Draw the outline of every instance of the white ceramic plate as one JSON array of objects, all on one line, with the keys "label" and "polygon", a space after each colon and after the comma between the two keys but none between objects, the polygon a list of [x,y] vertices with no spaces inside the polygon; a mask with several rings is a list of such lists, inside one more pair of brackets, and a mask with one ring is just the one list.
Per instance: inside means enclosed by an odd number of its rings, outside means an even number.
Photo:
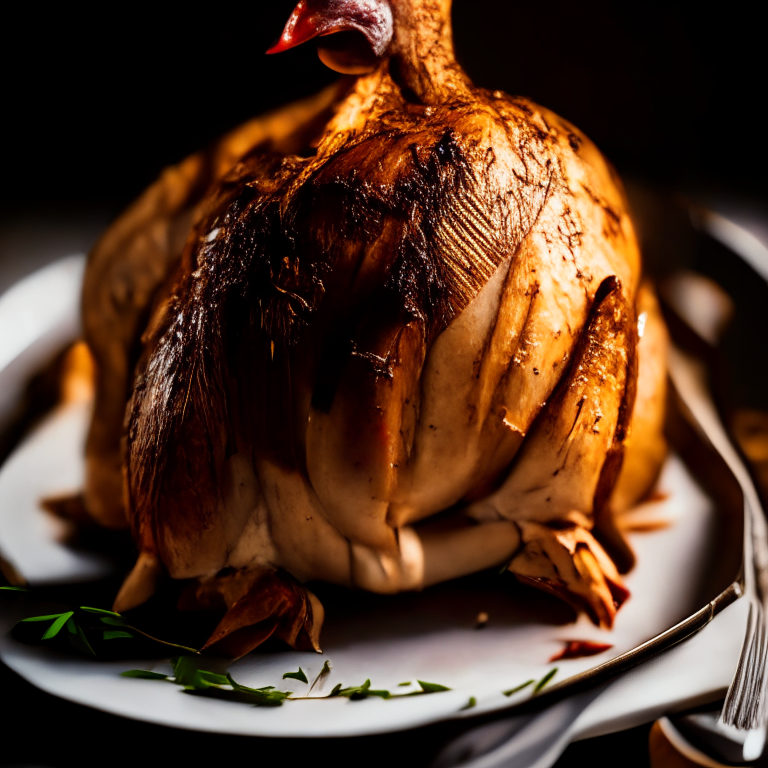
[{"label": "white ceramic plate", "polygon": [[[271,685],[303,695],[307,686],[281,676],[302,666],[311,681],[327,658],[334,665],[325,692],[338,682],[355,686],[370,677],[375,688],[397,689],[400,682],[420,679],[449,686],[452,690],[433,695],[391,700],[370,699],[360,702],[343,699],[287,702],[280,708],[266,709],[190,695],[167,683],[123,678],[118,673],[137,666],[170,673],[168,661],[102,662],[73,658],[65,660],[42,647],[21,645],[7,635],[16,619],[38,612],[35,605],[21,600],[3,611],[0,656],[6,664],[38,687],[66,699],[136,719],[199,730],[265,736],[348,736],[390,731],[464,715],[461,709],[472,695],[478,704],[469,714],[501,708],[528,697],[530,687],[508,700],[501,692],[531,678],[539,679],[554,666],[548,661],[567,640],[593,640],[614,645],[600,656],[558,662],[559,671],[553,683],[562,683],[639,646],[692,614],[699,605],[701,586],[710,568],[709,555],[715,545],[720,514],[677,457],[671,456],[665,467],[658,487],[664,499],[647,505],[643,514],[670,520],[666,528],[630,537],[639,562],[625,580],[633,596],[620,610],[612,632],[597,630],[584,618],[563,625],[546,598],[514,586],[511,577],[501,577],[487,590],[463,581],[397,597],[355,598],[328,613],[322,637],[324,653],[319,655],[291,651],[253,654],[229,667],[237,681],[253,687]],[[82,447],[89,407],[83,404],[66,406],[51,414],[0,468],[0,550],[33,585],[89,580],[110,574],[107,559],[71,551],[62,542],[67,529],[38,508],[41,496],[78,489],[82,479]],[[582,723],[581,732],[591,734],[642,720],[672,703],[710,696],[728,683],[736,662],[747,614],[739,600],[716,619],[689,647],[717,647],[717,658],[694,671],[679,663],[677,684],[648,686],[648,676],[633,675],[638,683],[592,710],[603,713]],[[485,630],[475,630],[476,615],[483,610],[491,616]]]}]

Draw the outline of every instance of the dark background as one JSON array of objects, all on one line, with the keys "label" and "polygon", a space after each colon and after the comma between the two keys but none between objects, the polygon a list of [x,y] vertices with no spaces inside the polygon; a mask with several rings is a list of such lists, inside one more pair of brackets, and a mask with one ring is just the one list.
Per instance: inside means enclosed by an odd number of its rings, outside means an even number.
[{"label": "dark background", "polygon": [[[96,6],[68,2],[45,8],[28,2],[5,13],[2,36],[3,117],[0,126],[3,221],[16,220],[32,214],[113,217],[167,166],[257,113],[315,91],[336,76],[318,62],[312,44],[277,56],[262,55],[279,33],[296,0],[247,3],[213,2],[204,13],[178,4],[173,12],[156,5],[118,3]],[[745,3],[706,5],[551,0],[535,3],[512,0],[455,0],[454,23],[458,57],[477,84],[528,96],[566,117],[589,135],[624,174],[673,190],[706,194],[722,191],[766,204],[765,180],[768,156],[761,143],[765,73],[763,25]]]}]

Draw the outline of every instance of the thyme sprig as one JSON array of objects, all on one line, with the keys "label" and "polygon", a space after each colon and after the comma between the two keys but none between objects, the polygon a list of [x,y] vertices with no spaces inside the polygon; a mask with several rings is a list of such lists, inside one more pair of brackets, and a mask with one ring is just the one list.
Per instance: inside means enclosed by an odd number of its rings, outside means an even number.
[{"label": "thyme sprig", "polygon": [[[393,695],[389,690],[372,688],[370,678],[358,686],[343,687],[341,683],[337,684],[330,693],[323,696],[294,696],[292,691],[280,691],[271,686],[259,688],[251,688],[238,683],[230,673],[221,674],[201,668],[201,657],[181,656],[170,660],[175,672],[172,676],[141,669],[128,670],[120,674],[125,677],[169,682],[181,686],[185,691],[210,695],[214,694],[222,698],[250,703],[256,706],[280,706],[286,700],[328,699],[342,697],[352,700],[360,700],[371,697],[386,699],[436,693],[451,690],[440,684],[418,681],[421,690]],[[328,676],[332,669],[330,662],[326,660],[321,671],[313,682],[310,692],[318,682]],[[307,676],[300,667],[298,672],[288,672],[283,675],[283,679],[295,679],[308,684]]]},{"label": "thyme sprig", "polygon": [[532,695],[536,695],[553,679],[557,672],[559,668],[554,667],[537,682],[533,689]]},{"label": "thyme sprig", "polygon": [[[197,649],[160,639],[128,623],[122,615],[113,611],[81,605],[78,609],[73,609],[59,613],[28,617],[19,621],[16,626],[32,624],[39,622],[50,622],[40,637],[39,642],[49,641],[61,635],[62,631],[66,628],[69,645],[79,652],[89,656],[97,655],[87,637],[88,632],[98,632],[101,640],[108,641],[119,639],[134,639],[138,634],[153,642],[179,650],[189,654],[200,654]],[[94,627],[82,622],[88,614],[96,616],[100,626]],[[12,588],[16,591],[28,591],[17,588]]]},{"label": "thyme sprig", "polygon": [[280,691],[271,686],[260,688],[250,688],[239,683],[228,673],[220,674],[199,667],[199,658],[191,656],[179,656],[170,660],[175,674],[171,676],[145,670],[129,670],[120,674],[124,677],[165,681],[181,686],[186,692],[207,694],[218,693],[220,698],[229,698],[237,701],[249,703],[255,706],[280,706],[284,700],[291,695],[290,691]]},{"label": "thyme sprig", "polygon": [[[200,665],[202,659],[199,650],[155,637],[128,623],[120,613],[86,605],[76,609],[22,619],[16,626],[47,622],[39,642],[50,641],[64,633],[70,645],[80,652],[93,657],[97,655],[87,637],[86,630],[92,632],[100,630],[100,640],[134,639],[139,635],[153,642],[185,652],[171,659],[174,672],[173,676],[140,669],[121,672],[124,677],[169,682],[182,687],[186,692],[245,702],[258,706],[280,706],[286,700],[294,700],[344,698],[359,700],[374,697],[389,699],[416,696],[451,691],[449,687],[436,683],[418,680],[419,690],[397,693],[372,687],[370,679],[366,679],[361,685],[344,687],[341,683],[336,684],[329,694],[311,695],[316,686],[325,682],[333,669],[328,659],[304,696],[295,696],[292,691],[281,691],[271,686],[252,688],[240,684],[227,672],[223,674],[204,669]],[[539,694],[556,675],[558,668],[554,667],[538,681],[531,679],[501,693],[508,697],[532,685],[531,696]],[[293,679],[308,685],[310,680],[300,666],[297,671],[284,673],[282,679]],[[82,614],[96,617],[101,627],[81,626]],[[0,590],[22,593],[31,591],[24,587],[0,586]],[[463,709],[470,709],[478,704],[475,697],[470,697]],[[397,683],[397,687],[409,687],[412,681]]]},{"label": "thyme sprig", "polygon": [[509,697],[518,692],[532,685],[534,686],[531,693],[532,697],[537,694],[552,680],[558,671],[558,667],[555,667],[550,670],[538,681],[530,679],[510,689],[503,691],[502,692],[504,696]]},{"label": "thyme sprig", "polygon": [[322,688],[322,684],[326,680],[330,673],[332,668],[330,664],[329,660],[325,660],[325,661],[320,673],[317,676],[313,682],[309,690],[309,694],[320,682]]},{"label": "thyme sprig", "polygon": [[22,620],[18,624],[42,622],[51,622],[39,639],[43,641],[54,639],[65,627],[70,645],[80,652],[92,656],[96,655],[81,626],[74,618],[74,611],[67,611],[61,613],[30,617]]},{"label": "thyme sprig", "polygon": [[536,680],[530,679],[510,689],[503,691],[503,695],[509,697],[518,692],[522,690],[536,682]]},{"label": "thyme sprig", "polygon": [[[113,639],[120,637],[131,637],[130,632],[134,632],[154,642],[198,655],[199,650],[182,645],[157,638],[132,625],[128,624],[121,614],[108,610],[86,606],[80,606],[80,610],[93,614],[99,615],[102,623],[106,625],[120,627],[122,631],[118,632],[104,632],[104,639]],[[107,633],[112,637],[108,638]]]},{"label": "thyme sprig", "polygon": [[371,687],[371,680],[367,679],[361,685],[345,687],[339,682],[330,693],[324,696],[292,696],[291,700],[308,699],[327,699],[339,697],[345,697],[351,700],[361,700],[366,698],[375,697],[386,699],[409,697],[441,692],[450,691],[450,688],[439,684],[422,681],[418,681],[420,690],[403,693],[393,693],[385,689],[375,689]]}]

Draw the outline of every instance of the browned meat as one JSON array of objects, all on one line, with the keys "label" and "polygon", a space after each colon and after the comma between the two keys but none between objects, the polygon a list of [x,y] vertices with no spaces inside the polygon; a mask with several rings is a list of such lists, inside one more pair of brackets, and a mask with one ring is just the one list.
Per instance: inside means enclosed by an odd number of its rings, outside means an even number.
[{"label": "browned meat", "polygon": [[629,566],[632,557],[613,520],[648,490],[662,461],[665,333],[649,288],[640,289],[640,255],[619,180],[591,142],[566,121],[529,101],[474,87],[452,57],[449,0],[301,0],[276,50],[321,34],[321,58],[332,67],[360,76],[308,103],[250,124],[222,141],[211,154],[196,156],[166,173],[106,235],[89,261],[84,307],[87,338],[98,365],[97,407],[88,443],[87,506],[106,525],[130,525],[142,554],[115,602],[121,610],[147,599],[160,573],[194,581],[183,604],[229,609],[210,644],[238,656],[275,631],[291,643],[317,644],[320,604],[300,583],[318,579],[380,592],[414,589],[507,562],[518,578],[564,598],[607,627],[626,593],[616,566]]}]

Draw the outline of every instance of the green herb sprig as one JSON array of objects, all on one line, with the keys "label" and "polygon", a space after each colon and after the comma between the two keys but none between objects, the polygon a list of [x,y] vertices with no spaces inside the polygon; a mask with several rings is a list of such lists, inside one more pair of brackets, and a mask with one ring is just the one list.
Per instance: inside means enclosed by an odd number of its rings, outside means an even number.
[{"label": "green herb sprig", "polygon": [[518,692],[535,683],[535,680],[529,679],[523,683],[510,689],[503,691],[503,695],[509,697]]},{"label": "green herb sprig", "polygon": [[40,641],[53,640],[65,627],[67,630],[67,637],[71,645],[77,650],[88,655],[95,656],[96,655],[81,626],[74,618],[74,610],[61,613],[30,617],[22,620],[18,623],[51,622],[40,637]]},{"label": "green herb sprig", "polygon": [[329,660],[325,660],[324,664],[320,672],[315,679],[312,684],[309,690],[310,694],[318,683],[323,683],[327,678],[330,674],[332,668],[330,664]]},{"label": "green herb sprig", "polygon": [[[129,670],[121,674],[126,677],[170,682],[180,686],[187,692],[200,693],[249,702],[257,706],[279,706],[286,700],[346,698],[354,701],[374,697],[389,699],[445,692],[452,689],[441,684],[417,680],[420,690],[393,694],[390,690],[372,688],[370,678],[360,685],[344,687],[340,682],[326,695],[294,696],[292,691],[280,691],[271,686],[253,688],[237,683],[230,673],[221,674],[199,667],[200,652],[196,649],[157,638],[130,624],[117,612],[90,606],[81,606],[77,609],[22,619],[18,624],[48,623],[40,637],[40,642],[49,641],[61,635],[64,629],[70,645],[82,653],[95,657],[95,652],[77,615],[78,611],[97,617],[101,626],[101,638],[104,642],[119,639],[134,639],[138,634],[154,642],[186,652],[173,658],[174,675],[170,676],[145,670]],[[509,697],[532,685],[531,696],[539,694],[557,674],[558,668],[554,667],[539,680],[530,679],[512,688],[502,691],[503,695]],[[329,660],[325,660],[323,667],[310,686],[308,695],[331,674],[332,667]],[[306,674],[300,666],[297,671],[283,673],[283,679],[294,679],[305,684],[310,684]],[[26,587],[0,586],[0,590],[19,593],[30,592]],[[476,706],[477,698],[471,697],[462,710]],[[409,681],[398,683],[398,687],[407,687],[413,684]],[[94,631],[94,627],[85,627],[90,631]]]},{"label": "green herb sprig", "polygon": [[[190,654],[198,654],[199,650],[157,638],[128,623],[121,614],[104,609],[87,606],[81,606],[78,608],[55,614],[28,617],[19,621],[18,625],[40,622],[51,622],[39,639],[40,642],[49,641],[60,635],[63,629],[67,628],[69,643],[78,652],[91,656],[97,655],[87,637],[87,632],[99,631],[100,640],[109,641],[120,639],[135,639],[136,635],[140,635],[156,643]],[[84,614],[96,616],[98,621],[97,627],[83,625]],[[18,591],[29,591],[19,588],[3,588]]]},{"label": "green herb sprig", "polygon": [[86,606],[80,606],[80,610],[89,613],[99,615],[101,623],[110,626],[120,627],[122,631],[116,632],[104,632],[104,639],[115,639],[121,637],[132,637],[131,632],[136,633],[154,642],[184,651],[193,654],[199,654],[199,650],[182,645],[157,638],[132,625],[128,624],[121,614],[108,610]]},{"label": "green herb sprig", "polygon": [[[418,681],[421,690],[402,694],[393,694],[388,690],[372,688],[370,678],[359,686],[343,687],[341,683],[337,684],[328,695],[320,696],[293,696],[291,691],[280,691],[271,686],[260,688],[250,688],[236,682],[230,673],[222,674],[200,668],[201,657],[180,656],[171,660],[174,670],[174,676],[165,675],[145,670],[129,670],[120,674],[125,677],[169,682],[183,687],[185,691],[210,694],[215,693],[218,697],[247,702],[259,706],[279,706],[286,700],[328,699],[342,697],[352,700],[360,700],[371,697],[386,699],[443,692],[451,689],[440,684]],[[300,667],[297,672],[288,672],[283,675],[283,679],[295,679],[308,684],[307,676]],[[330,674],[332,667],[327,659],[321,671],[313,682],[310,692],[315,685]]]},{"label": "green herb sprig", "polygon": [[555,667],[547,672],[538,682],[533,679],[530,679],[519,685],[507,690],[502,691],[503,695],[509,697],[518,692],[532,685],[534,685],[531,695],[536,695],[552,680],[558,671],[558,667]]},{"label": "green herb sprig", "polygon": [[295,679],[301,681],[299,682],[308,683],[306,675],[300,666],[297,672],[287,672],[283,674],[282,679]]},{"label": "green herb sprig", "polygon": [[327,697],[343,696],[354,700],[358,700],[370,697],[377,697],[387,699],[417,696],[427,694],[450,691],[450,688],[439,684],[417,680],[421,690],[404,693],[391,693],[390,691],[382,689],[372,689],[370,679],[368,679],[360,686],[354,686],[343,689],[339,683]]},{"label": "green herb sprig", "polygon": [[536,695],[553,679],[557,672],[559,668],[554,667],[537,682],[533,690],[532,695]]},{"label": "green herb sprig", "polygon": [[291,692],[280,691],[271,686],[254,689],[236,682],[230,673],[220,674],[199,667],[200,657],[181,656],[170,659],[175,675],[171,676],[144,670],[129,670],[120,674],[125,677],[165,681],[181,686],[186,692],[207,694],[216,693],[222,698],[226,698],[259,706],[280,706],[284,700],[290,696]]}]

